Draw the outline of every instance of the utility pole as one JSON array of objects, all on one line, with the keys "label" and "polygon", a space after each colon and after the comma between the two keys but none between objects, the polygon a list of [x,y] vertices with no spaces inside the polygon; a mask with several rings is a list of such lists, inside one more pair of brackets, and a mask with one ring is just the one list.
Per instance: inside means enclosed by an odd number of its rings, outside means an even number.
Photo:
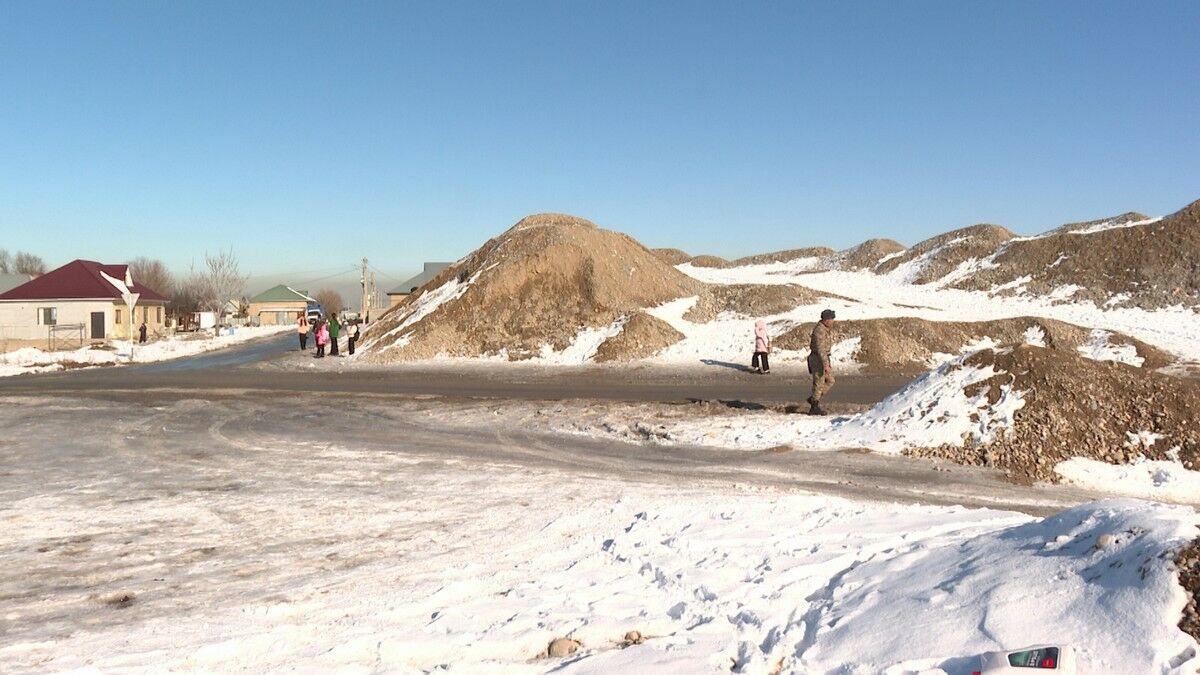
[{"label": "utility pole", "polygon": [[361,289],[360,308],[360,321],[369,322],[369,299],[367,283],[368,261],[365,256],[362,261],[360,280]]}]

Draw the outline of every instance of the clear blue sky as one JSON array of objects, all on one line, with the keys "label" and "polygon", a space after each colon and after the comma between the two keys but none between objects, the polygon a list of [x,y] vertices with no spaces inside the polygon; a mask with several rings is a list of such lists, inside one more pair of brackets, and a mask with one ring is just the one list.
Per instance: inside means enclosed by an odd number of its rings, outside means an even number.
[{"label": "clear blue sky", "polygon": [[0,247],[36,252],[54,266],[78,256],[116,262],[138,254],[162,258],[178,270],[207,251],[233,245],[247,271],[305,281],[352,266],[364,255],[392,278],[415,273],[422,260],[456,259],[530,212],[565,210],[630,234],[646,244],[728,256],[817,244],[844,247],[880,235],[910,243],[947,229],[992,221],[1025,233],[1133,209],[1164,215],[1200,197],[1200,2],[897,2],[833,3],[480,2],[461,3],[0,2]]}]

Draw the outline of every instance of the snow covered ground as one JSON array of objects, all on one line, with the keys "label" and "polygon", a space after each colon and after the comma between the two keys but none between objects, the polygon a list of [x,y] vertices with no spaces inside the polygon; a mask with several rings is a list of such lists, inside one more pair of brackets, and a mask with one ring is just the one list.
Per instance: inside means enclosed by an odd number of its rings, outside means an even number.
[{"label": "snow covered ground", "polygon": [[[323,421],[290,437],[262,430],[260,410],[236,424],[209,424],[245,402],[182,401],[153,408],[88,402],[7,401],[0,408],[4,464],[0,477],[0,669],[7,673],[59,671],[102,672],[224,671],[542,673],[678,672],[966,674],[978,652],[1052,641],[1069,642],[1080,651],[1081,672],[1189,673],[1199,665],[1196,642],[1175,627],[1185,600],[1167,560],[1200,525],[1194,509],[1127,500],[1086,503],[1044,520],[1004,511],[859,502],[790,491],[620,480],[591,472],[447,457],[404,438],[386,452],[332,436],[312,437]],[[561,660],[542,656],[551,638],[567,636],[582,642],[581,651]],[[47,440],[47,429],[68,416],[85,432]],[[629,630],[646,636],[642,644],[625,645]]]},{"label": "snow covered ground", "polygon": [[193,355],[234,345],[265,336],[294,330],[291,326],[238,327],[233,334],[223,334],[218,337],[193,334],[188,338],[174,337],[134,346],[132,362],[129,357],[129,343],[125,341],[116,343],[116,349],[110,350],[84,348],[66,351],[49,351],[33,348],[25,348],[0,354],[0,376],[6,376],[60,370],[66,367],[79,367],[157,362]]}]

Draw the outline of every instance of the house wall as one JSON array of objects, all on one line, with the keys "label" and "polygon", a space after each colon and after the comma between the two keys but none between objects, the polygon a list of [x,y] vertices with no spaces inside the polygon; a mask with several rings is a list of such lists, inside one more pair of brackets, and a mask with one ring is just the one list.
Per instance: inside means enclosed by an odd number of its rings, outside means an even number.
[{"label": "house wall", "polygon": [[260,325],[282,325],[295,323],[297,314],[305,314],[307,310],[307,301],[303,300],[292,301],[252,302],[249,306],[249,317]]},{"label": "house wall", "polygon": [[388,294],[389,302],[388,309],[396,306],[402,302],[407,298],[409,294]]},{"label": "house wall", "polygon": [[[49,333],[47,325],[42,324],[39,310],[43,308],[56,308],[56,325],[84,324],[84,341],[91,341],[91,313],[104,312],[105,339],[128,339],[127,309],[124,303],[115,303],[109,299],[91,300],[0,301],[0,337],[8,339],[26,339],[31,340],[46,339]],[[148,330],[151,335],[162,335],[165,331],[165,310],[161,304],[139,303],[135,308],[135,334],[145,312]],[[121,325],[116,324],[119,313]]]}]

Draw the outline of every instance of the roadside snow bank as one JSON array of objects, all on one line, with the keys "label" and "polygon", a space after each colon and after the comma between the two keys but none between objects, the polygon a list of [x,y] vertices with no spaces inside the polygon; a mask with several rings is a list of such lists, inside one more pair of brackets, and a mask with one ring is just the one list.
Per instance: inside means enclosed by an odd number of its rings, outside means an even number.
[{"label": "roadside snow bank", "polygon": [[[87,347],[74,350],[49,351],[33,348],[25,348],[0,354],[0,376],[6,376],[92,366],[118,365],[130,363],[128,340],[114,343],[116,349],[94,349]],[[226,333],[216,337],[198,337],[182,338],[178,336],[134,346],[132,363],[149,363],[189,356],[230,346],[265,336],[294,330],[292,326],[265,326],[261,327],[238,327],[233,334]]]},{"label": "roadside snow bank", "polygon": [[[986,392],[966,393],[973,386],[1002,374],[991,366],[979,367],[966,364],[969,354],[952,360],[918,379],[866,412],[842,417],[815,417],[783,414],[771,411],[750,411],[739,415],[714,419],[706,417],[669,423],[661,434],[653,435],[650,440],[757,450],[783,446],[807,450],[862,448],[888,453],[899,453],[907,448],[988,443],[1002,430],[1012,426],[1015,412],[1025,404],[1022,394],[1009,388],[1001,388],[1002,394],[996,402],[990,402]],[[605,425],[598,429],[581,429],[581,433],[608,434],[620,426]]]},{"label": "roadside snow bank", "polygon": [[1189,503],[1200,503],[1200,472],[1187,470],[1178,459],[1155,460],[1139,457],[1127,464],[1117,465],[1081,457],[1076,457],[1056,465],[1055,470],[1066,482],[1114,494],[1120,494],[1149,499]]}]

